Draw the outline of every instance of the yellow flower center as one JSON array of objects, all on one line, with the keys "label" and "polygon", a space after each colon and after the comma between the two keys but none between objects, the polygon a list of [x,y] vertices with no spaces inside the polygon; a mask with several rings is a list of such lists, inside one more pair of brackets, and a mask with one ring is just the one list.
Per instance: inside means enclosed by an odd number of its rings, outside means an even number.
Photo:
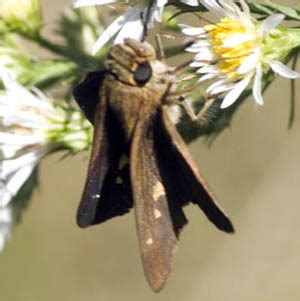
[{"label": "yellow flower center", "polygon": [[229,78],[241,77],[235,72],[247,58],[260,44],[260,39],[257,31],[254,25],[252,26],[248,26],[237,19],[222,18],[219,23],[207,25],[203,28],[208,32],[210,38],[211,48],[214,60],[215,60],[219,70]]}]

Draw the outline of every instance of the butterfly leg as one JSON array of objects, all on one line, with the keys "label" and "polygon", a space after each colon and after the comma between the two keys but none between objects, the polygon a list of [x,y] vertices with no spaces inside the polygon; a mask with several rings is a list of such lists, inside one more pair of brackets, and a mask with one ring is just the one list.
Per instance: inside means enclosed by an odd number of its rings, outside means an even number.
[{"label": "butterfly leg", "polygon": [[155,39],[157,47],[157,52],[158,52],[157,56],[158,60],[163,61],[165,60],[165,53],[162,40],[161,34],[156,34],[155,37]]},{"label": "butterfly leg", "polygon": [[210,98],[206,100],[202,108],[201,109],[198,113],[195,113],[193,108],[186,98],[182,96],[179,99],[180,102],[186,112],[192,121],[200,121],[205,119],[205,116],[210,107],[213,105],[216,100],[216,98]]}]

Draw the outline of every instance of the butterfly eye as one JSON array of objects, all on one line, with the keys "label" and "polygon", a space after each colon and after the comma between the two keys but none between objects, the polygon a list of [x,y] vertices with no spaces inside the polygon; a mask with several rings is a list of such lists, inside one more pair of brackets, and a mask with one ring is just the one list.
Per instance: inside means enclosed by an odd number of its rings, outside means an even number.
[{"label": "butterfly eye", "polygon": [[139,65],[136,70],[134,76],[135,81],[140,85],[144,85],[145,84],[149,81],[152,76],[152,69],[149,63],[147,62],[145,63],[139,64]]}]

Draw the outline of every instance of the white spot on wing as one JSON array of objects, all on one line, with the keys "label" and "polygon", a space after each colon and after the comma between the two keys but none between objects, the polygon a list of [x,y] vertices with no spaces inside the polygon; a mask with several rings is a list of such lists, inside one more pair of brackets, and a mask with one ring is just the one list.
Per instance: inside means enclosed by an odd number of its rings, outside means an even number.
[{"label": "white spot on wing", "polygon": [[157,209],[154,209],[154,215],[156,219],[160,218],[162,216],[161,212]]},{"label": "white spot on wing", "polygon": [[152,245],[153,243],[153,239],[152,238],[148,238],[146,242],[147,245]]},{"label": "white spot on wing", "polygon": [[155,201],[158,201],[160,197],[165,195],[165,190],[161,182],[157,181],[153,189],[153,197]]}]

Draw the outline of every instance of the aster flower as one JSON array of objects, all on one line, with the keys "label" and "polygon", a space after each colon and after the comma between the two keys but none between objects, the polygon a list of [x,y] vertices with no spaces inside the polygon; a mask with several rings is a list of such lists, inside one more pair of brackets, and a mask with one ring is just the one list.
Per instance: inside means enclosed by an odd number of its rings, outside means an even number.
[{"label": "aster flower", "polygon": [[46,153],[50,151],[48,143],[46,131],[52,127],[51,119],[56,119],[61,120],[64,118],[62,112],[57,111],[50,102],[41,93],[37,91],[38,95],[32,93],[15,81],[12,75],[6,69],[2,68],[0,70],[1,77],[5,90],[4,94],[0,95],[0,147],[1,152],[0,171],[1,190],[0,191],[0,207],[6,207],[17,193],[24,183],[29,177],[40,160]]},{"label": "aster flower", "polygon": [[[234,103],[251,82],[253,82],[253,96],[256,102],[261,105],[263,104],[262,90],[262,81],[263,73],[267,71],[271,68],[274,72],[284,77],[293,79],[298,78],[300,74],[288,68],[281,62],[296,45],[295,40],[291,35],[287,33],[286,28],[282,27],[276,27],[283,21],[284,16],[280,14],[276,14],[269,17],[260,23],[251,16],[249,8],[244,0],[239,1],[240,7],[234,1],[228,0],[224,1],[200,0],[200,3],[219,19],[215,24],[210,24],[203,27],[193,27],[182,25],[182,31],[187,35],[196,37],[196,42],[186,50],[195,53],[194,61],[190,66],[198,68],[197,73],[200,73],[200,81],[212,80],[206,91],[211,98],[220,95],[225,95],[220,108],[226,108]],[[281,44],[285,46],[278,46]],[[277,42],[281,39],[280,43]]]},{"label": "aster flower", "polygon": [[[125,38],[132,38],[138,40],[142,38],[144,27],[141,17],[142,16],[146,17],[149,4],[149,0],[126,0],[122,1],[116,0],[77,0],[74,5],[75,8],[94,5],[102,5],[124,3],[129,6],[127,10],[112,23],[107,27],[96,42],[92,50],[93,55],[97,53],[113,36],[116,36],[114,43],[122,43]],[[148,26],[149,28],[152,27],[155,21],[161,22],[163,10],[168,1],[166,0],[155,0],[150,12]],[[180,0],[184,3],[193,6],[197,5],[197,1],[193,0]]]},{"label": "aster flower", "polygon": [[10,0],[8,1],[0,1],[0,13],[1,17],[0,24],[0,32],[12,31],[21,32],[30,35],[35,36],[39,31],[42,25],[40,0]]},{"label": "aster flower", "polygon": [[13,225],[13,217],[12,208],[10,207],[6,207],[4,208],[0,208],[0,252],[3,250],[5,243],[9,238],[11,234],[11,230]]},{"label": "aster flower", "polygon": [[64,149],[74,152],[82,151],[88,148],[91,142],[92,131],[91,127],[84,117],[78,112],[66,105],[62,106],[57,106],[40,91],[36,89],[30,91],[16,81],[13,75],[1,65],[0,70],[0,76],[5,90],[0,95],[0,250],[9,235],[11,225],[13,221],[11,209],[12,201],[18,194],[20,190],[30,177],[42,158],[54,150]]}]

